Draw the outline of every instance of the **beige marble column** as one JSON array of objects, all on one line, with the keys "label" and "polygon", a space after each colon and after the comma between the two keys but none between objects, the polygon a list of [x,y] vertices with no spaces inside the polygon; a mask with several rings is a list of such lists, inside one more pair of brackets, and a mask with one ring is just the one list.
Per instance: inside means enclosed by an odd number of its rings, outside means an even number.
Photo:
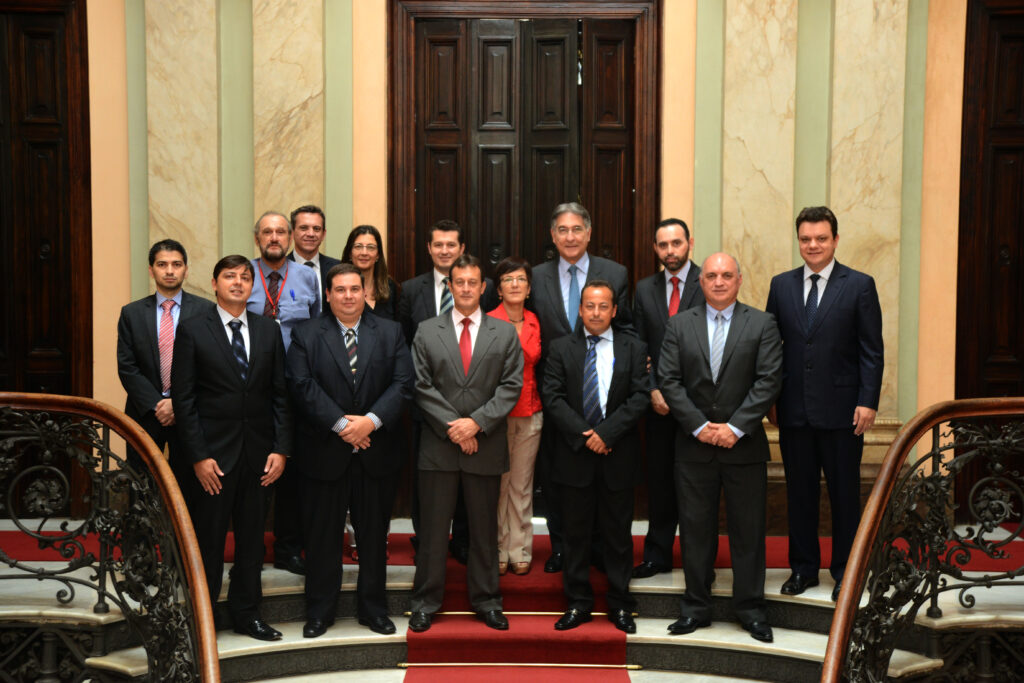
[{"label": "beige marble column", "polygon": [[[764,308],[771,276],[792,267],[793,163],[797,33],[797,0],[783,0],[767,3],[762,0],[729,0],[726,10],[723,128],[723,151],[722,248],[739,259],[743,272],[743,283],[739,299],[755,307]],[[698,244],[702,226],[695,226]]]},{"label": "beige marble column", "polygon": [[[253,0],[254,185],[255,215],[271,209],[286,213],[301,204],[312,203],[323,206],[324,197],[324,115],[323,4],[321,0],[286,2],[279,0]],[[331,216],[327,227],[332,227]]]},{"label": "beige marble column", "polygon": [[840,222],[837,260],[875,277],[882,307],[885,350],[885,367],[880,416],[895,416],[898,348],[899,281],[902,174],[903,124],[907,18],[907,0],[835,0],[835,34],[834,53],[830,205]]},{"label": "beige marble column", "polygon": [[210,284],[213,266],[219,257],[218,114],[216,0],[192,0],[186,3],[147,2],[145,8],[146,40],[146,85],[148,129],[148,187],[151,242],[168,237],[179,240],[188,251],[190,272],[186,287],[191,291],[212,297]]}]

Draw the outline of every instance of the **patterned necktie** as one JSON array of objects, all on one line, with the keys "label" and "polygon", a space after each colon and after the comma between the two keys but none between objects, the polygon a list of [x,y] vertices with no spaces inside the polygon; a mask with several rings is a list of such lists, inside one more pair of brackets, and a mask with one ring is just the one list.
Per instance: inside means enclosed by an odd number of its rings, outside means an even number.
[{"label": "patterned necktie", "polygon": [[447,314],[453,307],[453,297],[449,286],[450,282],[450,277],[445,277],[442,281],[444,288],[441,295],[439,314]]},{"label": "patterned necktie", "polygon": [[818,307],[818,290],[817,283],[821,276],[817,273],[810,275],[811,286],[805,306],[805,312],[807,324],[807,328],[810,329],[814,321]]},{"label": "patterned necktie", "polygon": [[233,354],[238,364],[241,378],[246,381],[249,365],[244,342],[241,332],[242,321],[235,319],[228,323],[232,331],[232,336],[231,345]]},{"label": "patterned necktie", "polygon": [[170,387],[174,337],[174,331],[172,313],[172,309],[175,303],[172,299],[166,299],[161,305],[163,310],[161,315],[158,339],[158,343],[160,366],[160,373],[163,393],[168,394]]},{"label": "patterned necktie", "polygon": [[678,312],[680,303],[679,278],[676,276],[671,276],[670,281],[673,287],[669,301],[668,308],[668,313],[670,317],[676,315]]},{"label": "patterned necktie", "polygon": [[724,327],[725,317],[720,311],[715,317],[715,327],[712,342],[710,362],[713,381],[717,382],[721,366],[725,340],[725,331]]},{"label": "patterned necktie", "polygon": [[569,266],[568,272],[570,277],[566,314],[571,328],[575,328],[575,322],[578,316],[579,312],[581,296],[577,275],[579,268],[574,264]]},{"label": "patterned necktie", "polygon": [[584,416],[590,427],[596,427],[603,419],[600,402],[599,383],[596,362],[596,344],[601,341],[601,337],[590,334],[587,338],[589,343],[585,359],[583,390],[584,394],[583,399]]},{"label": "patterned necktie", "polygon": [[348,355],[351,371],[353,375],[356,373],[357,363],[357,343],[355,330],[351,329],[347,329],[344,331],[345,337],[345,343]]},{"label": "patterned necktie", "polygon": [[270,274],[268,279],[264,311],[264,315],[273,318],[277,316],[277,303],[279,300],[279,283],[281,276],[279,272],[273,270]]},{"label": "patterned necktie", "polygon": [[470,326],[473,321],[469,318],[465,318],[461,321],[463,328],[459,341],[460,353],[464,369],[464,373],[468,376],[471,362],[472,352],[472,341],[470,333]]}]

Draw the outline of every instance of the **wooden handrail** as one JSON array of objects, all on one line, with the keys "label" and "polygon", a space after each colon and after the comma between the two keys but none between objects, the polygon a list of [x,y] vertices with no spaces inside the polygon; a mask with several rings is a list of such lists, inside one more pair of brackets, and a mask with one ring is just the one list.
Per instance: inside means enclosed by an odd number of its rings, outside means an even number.
[{"label": "wooden handrail", "polygon": [[936,425],[956,418],[1001,416],[1024,413],[1024,397],[966,399],[936,403],[920,412],[904,425],[887,451],[859,524],[844,575],[843,583],[832,622],[824,660],[821,680],[830,683],[837,683],[842,680],[841,673],[848,646],[853,623],[864,588],[868,564],[882,518],[901,470],[909,454],[923,436]]},{"label": "wooden handrail", "polygon": [[77,415],[94,419],[108,426],[138,452],[153,476],[159,488],[163,503],[170,516],[181,554],[193,608],[193,617],[197,635],[198,655],[198,668],[203,682],[216,683],[220,681],[219,660],[213,614],[203,565],[191,519],[175,477],[165,459],[149,435],[123,412],[106,404],[89,398],[47,394],[0,392],[0,406],[22,409],[42,410]]}]

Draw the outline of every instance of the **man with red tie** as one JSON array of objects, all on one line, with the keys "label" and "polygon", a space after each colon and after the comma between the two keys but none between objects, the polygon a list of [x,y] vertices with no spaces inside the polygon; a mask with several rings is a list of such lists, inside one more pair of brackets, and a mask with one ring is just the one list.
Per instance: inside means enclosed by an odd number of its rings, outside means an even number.
[{"label": "man with red tie", "polygon": [[646,468],[648,492],[649,526],[644,545],[643,561],[633,569],[632,578],[644,578],[672,570],[672,550],[678,524],[678,510],[673,475],[674,449],[677,427],[658,385],[657,371],[662,343],[669,317],[705,302],[699,279],[700,267],[690,260],[694,240],[685,222],[676,218],[668,218],[659,223],[655,235],[654,250],[664,269],[640,281],[636,286],[634,308],[634,323],[639,338],[647,344],[651,367],[650,380],[650,407],[646,421]]}]

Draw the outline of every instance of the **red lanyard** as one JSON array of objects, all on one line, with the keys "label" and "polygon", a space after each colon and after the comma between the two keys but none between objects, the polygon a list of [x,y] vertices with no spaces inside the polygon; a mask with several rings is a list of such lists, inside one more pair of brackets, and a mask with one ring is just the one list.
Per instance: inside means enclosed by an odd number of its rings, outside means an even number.
[{"label": "red lanyard", "polygon": [[263,284],[265,295],[270,302],[275,318],[278,316],[278,304],[283,294],[285,285],[288,278],[288,265],[286,262],[285,267],[285,275],[279,287],[279,290],[276,299],[271,299],[261,267],[259,270],[262,284]]}]

